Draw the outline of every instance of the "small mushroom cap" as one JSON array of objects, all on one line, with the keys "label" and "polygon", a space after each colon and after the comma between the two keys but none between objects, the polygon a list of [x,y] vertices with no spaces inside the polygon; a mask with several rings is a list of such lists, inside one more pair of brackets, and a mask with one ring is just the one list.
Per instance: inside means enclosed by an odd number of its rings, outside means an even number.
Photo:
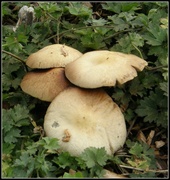
[{"label": "small mushroom cap", "polygon": [[41,69],[57,67],[65,67],[65,65],[75,60],[81,56],[82,54],[82,53],[75,49],[71,47],[65,45],[59,44],[54,44],[45,47],[38,51],[32,54],[28,57],[25,64],[31,68],[36,69],[34,68]]},{"label": "small mushroom cap", "polygon": [[56,96],[67,87],[72,85],[67,79],[65,76],[64,69],[65,68],[52,68],[54,69],[42,70],[34,70],[27,73],[23,78],[20,84],[21,89],[26,93],[32,96],[41,100],[51,102],[55,97]]},{"label": "small mushroom cap", "polygon": [[142,71],[144,68],[148,63],[144,60],[136,56],[136,55],[120,53],[121,52],[115,52],[104,50],[100,50],[102,51],[94,51],[88,52],[82,55],[81,57],[65,66],[65,71],[66,77],[74,84],[81,87],[86,88],[96,88],[104,86],[115,86],[117,81],[120,85],[132,79],[137,76],[137,71]]},{"label": "small mushroom cap", "polygon": [[95,147],[97,148],[104,147],[109,155],[113,153],[123,146],[126,139],[126,127],[124,117],[120,109],[117,104],[113,102],[112,98],[104,91],[100,89],[83,89],[76,87],[69,87],[63,91],[52,101],[47,110],[44,120],[44,128],[46,136],[53,137],[59,139],[60,148],[64,151],[68,151],[71,155],[78,156],[88,147]]}]

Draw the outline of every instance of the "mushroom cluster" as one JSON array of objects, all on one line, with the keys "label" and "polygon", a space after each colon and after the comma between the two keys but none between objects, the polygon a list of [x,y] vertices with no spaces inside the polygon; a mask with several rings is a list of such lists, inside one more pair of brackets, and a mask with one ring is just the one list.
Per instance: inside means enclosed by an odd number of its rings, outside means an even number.
[{"label": "mushroom cluster", "polygon": [[57,44],[53,44],[55,45],[50,45],[45,47],[34,53],[29,56],[26,61],[26,65],[33,70],[27,73],[22,80],[20,85],[22,90],[26,93],[32,96],[41,100],[50,102],[62,91],[69,86],[73,86],[72,85],[69,80],[65,77],[64,67],[69,63],[75,60],[80,57],[82,53],[75,49],[71,47],[65,45]]},{"label": "mushroom cluster", "polygon": [[[21,83],[22,90],[27,93],[42,100],[49,101],[51,102],[46,112],[44,119],[44,129],[46,136],[57,138],[59,141],[61,151],[68,151],[71,155],[78,156],[88,147],[94,147],[98,148],[105,147],[107,154],[113,154],[124,145],[127,133],[125,120],[120,108],[104,90],[103,87],[110,86],[108,87],[115,86],[117,83],[122,84],[131,80],[137,76],[137,71],[142,71],[147,65],[146,61],[134,55],[104,50],[94,51],[88,52],[84,54],[74,49],[64,45],[57,44],[48,46],[29,56],[26,63],[30,68],[37,68],[40,70],[34,70],[26,74]],[[29,84],[29,88],[28,90],[27,84]]]}]

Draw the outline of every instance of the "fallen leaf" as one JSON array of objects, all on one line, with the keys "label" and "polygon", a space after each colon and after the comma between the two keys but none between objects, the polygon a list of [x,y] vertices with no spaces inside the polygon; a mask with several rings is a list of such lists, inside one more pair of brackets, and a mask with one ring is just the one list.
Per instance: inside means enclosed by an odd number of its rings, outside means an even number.
[{"label": "fallen leaf", "polygon": [[114,172],[112,172],[108,170],[104,169],[106,173],[105,174],[103,177],[104,178],[126,178],[126,176],[119,174],[118,174]]},{"label": "fallen leaf", "polygon": [[165,145],[165,142],[161,140],[159,141],[155,141],[156,148],[160,148]]},{"label": "fallen leaf", "polygon": [[146,141],[148,145],[151,145],[153,137],[154,137],[155,133],[155,131],[153,130],[151,130],[147,138],[147,141]]}]

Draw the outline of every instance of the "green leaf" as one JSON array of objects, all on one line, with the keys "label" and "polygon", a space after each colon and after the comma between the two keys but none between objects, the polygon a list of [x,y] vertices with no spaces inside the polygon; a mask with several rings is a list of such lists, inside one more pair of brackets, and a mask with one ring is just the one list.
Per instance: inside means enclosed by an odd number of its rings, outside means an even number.
[{"label": "green leaf", "polygon": [[121,3],[115,3],[107,2],[104,4],[102,4],[102,8],[109,11],[117,13],[120,13],[121,11]]},{"label": "green leaf", "polygon": [[139,115],[139,116],[144,117],[144,121],[147,122],[154,122],[159,126],[166,127],[167,125],[167,100],[166,96],[163,95],[162,91],[161,91],[157,89],[155,93],[153,92],[151,92],[149,97],[145,97],[143,101],[142,99],[140,102],[140,104],[137,108],[135,112]]},{"label": "green leaf", "polygon": [[89,35],[91,34],[84,36],[83,35],[80,39],[82,43],[83,46],[87,48],[98,49],[105,47],[106,45],[103,41],[103,37],[100,35],[96,33],[92,33],[94,34]]},{"label": "green leaf", "polygon": [[2,127],[4,131],[4,133],[10,131],[10,130],[13,126],[13,124],[14,124],[12,119],[10,117],[11,110],[7,110],[3,109],[2,111],[3,115],[3,122],[2,120],[3,124],[3,127]]},{"label": "green leaf", "polygon": [[29,125],[30,123],[28,117],[29,119],[29,111],[25,106],[21,106],[19,103],[18,105],[14,106],[13,110],[11,112],[11,117],[13,120],[15,124],[15,126],[20,127],[24,125]]},{"label": "green leaf", "polygon": [[22,152],[20,158],[15,160],[13,167],[14,169],[13,168],[14,173],[14,177],[30,177],[33,171],[34,171],[35,165],[35,159],[26,152]]},{"label": "green leaf", "polygon": [[102,18],[98,18],[100,19],[93,19],[90,21],[86,21],[90,23],[91,22],[93,26],[103,26],[109,23],[108,22],[108,21]]},{"label": "green leaf", "polygon": [[4,140],[6,143],[14,143],[18,141],[18,139],[16,138],[20,137],[21,130],[20,130],[16,128],[12,128],[12,130],[11,128],[9,133],[8,131],[5,135]]},{"label": "green leaf", "polygon": [[123,37],[119,39],[117,44],[110,49],[110,50],[115,51],[120,51],[120,48],[122,52],[130,54],[128,53],[130,53],[135,50],[136,50],[139,55],[139,52],[135,49],[138,47],[142,47],[144,45],[144,41],[141,35],[140,35],[136,33],[129,33],[123,36]]},{"label": "green leaf", "polygon": [[168,48],[166,44],[165,46],[164,42],[162,45],[158,46],[152,46],[149,50],[148,55],[153,55],[157,56],[159,64],[158,65],[168,66]]},{"label": "green leaf", "polygon": [[144,14],[141,13],[137,15],[139,16],[136,17],[136,21],[139,21],[139,26],[140,24],[141,23],[145,26],[147,27],[149,23],[149,21],[148,16],[147,16]]},{"label": "green leaf", "polygon": [[68,9],[70,13],[71,14],[77,16],[84,17],[88,17],[92,14],[92,10],[90,9],[86,6],[81,3],[78,3],[72,2],[72,6],[69,6]]},{"label": "green leaf", "polygon": [[6,2],[3,2],[2,5],[2,16],[6,15],[11,14],[11,9],[9,8],[8,7]]},{"label": "green leaf", "polygon": [[82,153],[80,157],[85,161],[88,168],[91,168],[97,164],[97,165],[104,166],[109,157],[107,155],[105,148],[100,148],[88,147],[90,148],[86,148],[83,153]]},{"label": "green leaf", "polygon": [[18,104],[19,105],[13,106],[15,107],[8,110],[3,110],[3,132],[4,137],[3,137],[5,142],[8,143],[14,143],[18,141],[18,139],[17,138],[21,136],[21,131],[18,127],[24,126],[28,126],[30,123],[28,118],[29,116],[28,114],[29,110],[25,108],[25,107]]},{"label": "green leaf", "polygon": [[164,91],[164,95],[168,97],[168,83],[167,82],[163,82],[158,85],[160,85],[160,89]]},{"label": "green leaf", "polygon": [[133,146],[129,151],[129,153],[131,153],[132,154],[140,157],[142,152],[143,152],[143,148],[142,145],[136,142]]},{"label": "green leaf", "polygon": [[115,27],[114,26],[114,31],[119,32],[117,31],[122,31],[129,28],[129,24],[124,20],[117,15],[112,15],[114,16],[108,16],[108,19],[112,21],[112,22]]},{"label": "green leaf", "polygon": [[126,2],[122,3],[121,4],[122,8],[121,8],[123,12],[132,11],[138,10],[142,8],[140,8],[140,3],[133,2],[129,3],[124,3]]},{"label": "green leaf", "polygon": [[81,173],[83,172],[77,171],[79,172],[74,172],[76,173],[72,174],[65,172],[63,176],[63,178],[84,178],[83,174]]},{"label": "green leaf", "polygon": [[15,146],[15,144],[8,143],[4,142],[2,145],[2,150],[3,148],[2,152],[5,154],[11,154]]},{"label": "green leaf", "polygon": [[147,27],[148,33],[146,33],[142,36],[146,41],[147,39],[147,44],[154,46],[158,46],[162,44],[163,42],[167,40],[167,33],[166,29],[163,29],[158,25],[151,23],[150,22],[148,29]]},{"label": "green leaf", "polygon": [[43,144],[43,147],[48,150],[53,152],[54,150],[54,152],[58,150],[59,146],[58,139],[56,138],[47,137],[43,137],[42,140],[39,141],[38,144]]},{"label": "green leaf", "polygon": [[147,171],[149,169],[156,169],[156,162],[155,158],[154,149],[150,148],[148,144],[139,142],[131,142],[129,139],[127,142],[128,147],[130,148],[129,153],[133,154],[131,155],[134,155],[129,158],[127,158],[128,163],[132,166],[138,168],[143,169]]},{"label": "green leaf", "polygon": [[60,166],[60,167],[64,169],[64,168],[69,167],[73,168],[71,169],[76,169],[77,165],[77,163],[75,157],[73,157],[67,152],[63,152],[59,154],[59,157],[55,157],[53,161],[54,162]]},{"label": "green leaf", "polygon": [[17,36],[18,43],[19,42],[26,44],[28,41],[28,36],[27,36],[23,33],[20,32]]}]

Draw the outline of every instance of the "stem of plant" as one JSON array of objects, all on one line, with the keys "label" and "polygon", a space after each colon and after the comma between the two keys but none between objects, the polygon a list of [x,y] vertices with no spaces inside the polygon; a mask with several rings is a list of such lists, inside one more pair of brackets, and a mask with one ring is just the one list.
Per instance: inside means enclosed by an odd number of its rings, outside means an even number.
[{"label": "stem of plant", "polygon": [[143,57],[141,52],[132,42],[133,47],[138,51],[142,59],[143,59]]},{"label": "stem of plant", "polygon": [[49,40],[57,36],[60,36],[60,38],[65,34],[69,32],[78,30],[90,28],[101,27],[110,28],[114,28],[114,26],[101,26],[97,25],[99,26],[86,26],[78,28],[75,29],[75,28],[70,29],[58,34],[56,34],[48,38],[48,40]]},{"label": "stem of plant", "polygon": [[155,70],[156,70],[164,68],[167,68],[167,66],[163,66],[151,67],[147,66],[146,69],[148,70],[152,70],[150,71]]},{"label": "stem of plant", "polygon": [[127,132],[127,137],[128,137],[130,132],[136,121],[137,117],[135,117],[132,122]]},{"label": "stem of plant", "polygon": [[2,51],[2,52],[7,54],[11,56],[20,61],[23,65],[26,71],[27,72],[28,72],[27,65],[26,67],[25,61],[22,60],[22,59],[15,55],[10,52],[3,50]]},{"label": "stem of plant", "polygon": [[[136,170],[141,171],[146,171],[146,170],[139,168],[137,168],[129,166],[123,165],[119,165],[120,167],[125,168]],[[166,173],[169,171],[167,170],[147,170],[147,172],[153,172],[162,173]]]}]

